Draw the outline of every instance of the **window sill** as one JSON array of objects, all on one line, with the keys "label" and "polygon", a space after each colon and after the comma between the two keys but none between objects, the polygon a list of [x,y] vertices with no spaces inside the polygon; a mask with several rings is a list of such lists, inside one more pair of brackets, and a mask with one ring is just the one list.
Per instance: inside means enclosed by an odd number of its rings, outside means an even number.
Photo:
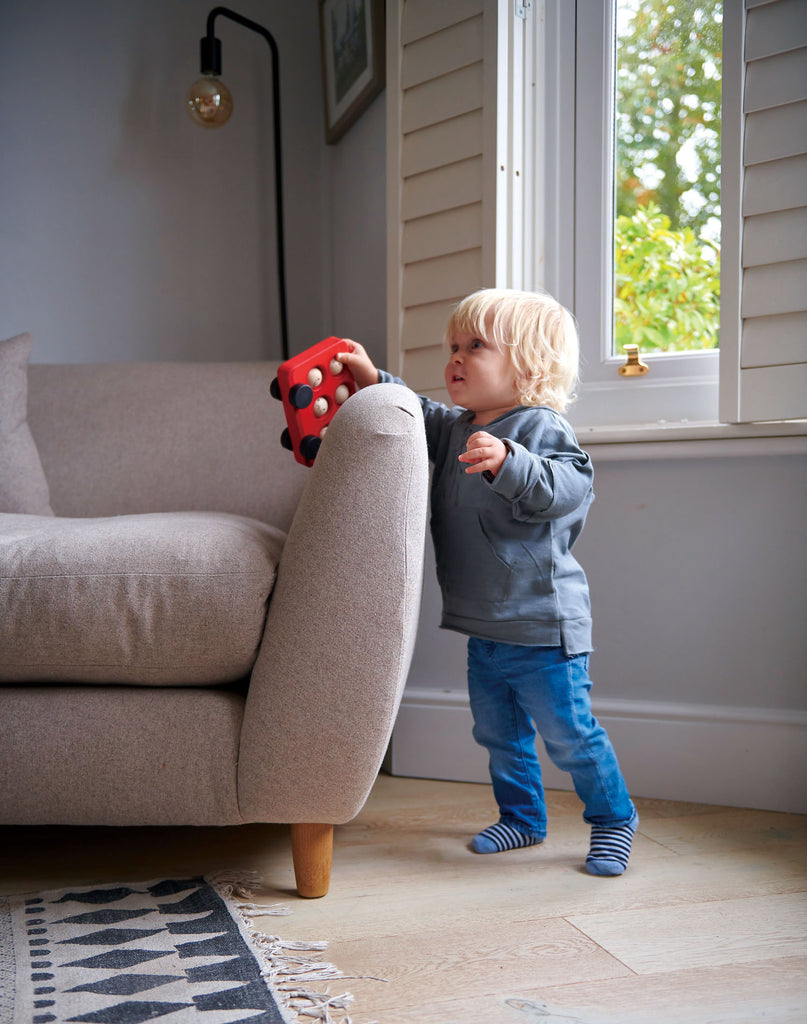
[{"label": "window sill", "polygon": [[807,420],[741,424],[725,424],[714,422],[678,422],[641,424],[607,427],[576,427],[576,434],[581,447],[591,450],[597,461],[655,460],[669,458],[696,458],[745,456],[807,454]]}]

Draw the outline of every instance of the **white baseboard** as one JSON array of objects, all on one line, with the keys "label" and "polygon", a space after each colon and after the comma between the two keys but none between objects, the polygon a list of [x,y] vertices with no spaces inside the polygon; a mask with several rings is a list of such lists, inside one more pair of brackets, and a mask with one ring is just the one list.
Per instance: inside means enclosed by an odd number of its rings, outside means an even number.
[{"label": "white baseboard", "polygon": [[[655,798],[802,813],[807,813],[807,712],[609,699],[593,700],[594,713],[610,735],[632,796]],[[470,782],[488,783],[487,754],[471,738],[472,719],[466,691],[406,688],[385,765],[393,775]],[[539,742],[545,787],[570,791],[570,778],[551,763]]]}]

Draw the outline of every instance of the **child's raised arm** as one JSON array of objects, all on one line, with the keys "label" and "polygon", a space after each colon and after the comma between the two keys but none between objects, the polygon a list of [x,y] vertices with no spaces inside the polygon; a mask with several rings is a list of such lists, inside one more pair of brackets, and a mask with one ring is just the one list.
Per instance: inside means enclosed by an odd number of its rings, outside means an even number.
[{"label": "child's raised arm", "polygon": [[345,338],[343,341],[351,348],[337,354],[337,358],[346,365],[351,372],[358,387],[362,388],[379,383],[379,373],[363,346],[355,341]]}]

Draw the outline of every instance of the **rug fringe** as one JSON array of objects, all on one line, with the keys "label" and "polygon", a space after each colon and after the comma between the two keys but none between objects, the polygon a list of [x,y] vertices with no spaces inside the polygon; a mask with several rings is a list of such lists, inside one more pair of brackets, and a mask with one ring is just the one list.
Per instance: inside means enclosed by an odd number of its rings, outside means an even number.
[{"label": "rug fringe", "polygon": [[[242,931],[254,950],[262,975],[288,1011],[295,1014],[298,1021],[304,1018],[320,1020],[323,1024],[352,1024],[352,1019],[345,1012],[354,997],[349,991],[334,996],[329,991],[319,992],[312,986],[345,978],[344,974],[334,965],[316,956],[327,948],[328,943],[323,941],[300,942],[264,933],[256,928],[253,918],[265,916],[286,916],[293,912],[285,904],[262,904],[250,901],[261,884],[261,877],[255,872],[218,871],[204,878],[236,912]],[[338,1013],[338,1017],[332,1016],[332,1010]]]},{"label": "rug fringe", "polygon": [[[263,881],[257,872],[247,870],[238,872],[221,870],[205,876],[205,881],[209,884],[224,898],[233,898],[241,900],[249,900],[254,894],[255,890],[261,887]],[[292,913],[291,909],[285,905],[281,904],[264,905],[252,903],[239,904],[239,910],[253,910],[262,914],[272,914],[276,916],[285,916]]]}]

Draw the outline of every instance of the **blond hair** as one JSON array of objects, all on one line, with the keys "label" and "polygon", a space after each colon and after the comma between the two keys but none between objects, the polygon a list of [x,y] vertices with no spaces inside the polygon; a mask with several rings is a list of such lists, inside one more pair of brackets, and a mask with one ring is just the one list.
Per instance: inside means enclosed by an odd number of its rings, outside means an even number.
[{"label": "blond hair", "polygon": [[521,291],[510,289],[481,289],[462,300],[454,310],[446,328],[445,340],[450,345],[455,331],[472,334],[509,352],[516,377],[516,388],[520,403],[529,406],[546,405],[561,413],[574,401],[579,367],[579,342],[576,324],[570,312],[547,293]]}]

